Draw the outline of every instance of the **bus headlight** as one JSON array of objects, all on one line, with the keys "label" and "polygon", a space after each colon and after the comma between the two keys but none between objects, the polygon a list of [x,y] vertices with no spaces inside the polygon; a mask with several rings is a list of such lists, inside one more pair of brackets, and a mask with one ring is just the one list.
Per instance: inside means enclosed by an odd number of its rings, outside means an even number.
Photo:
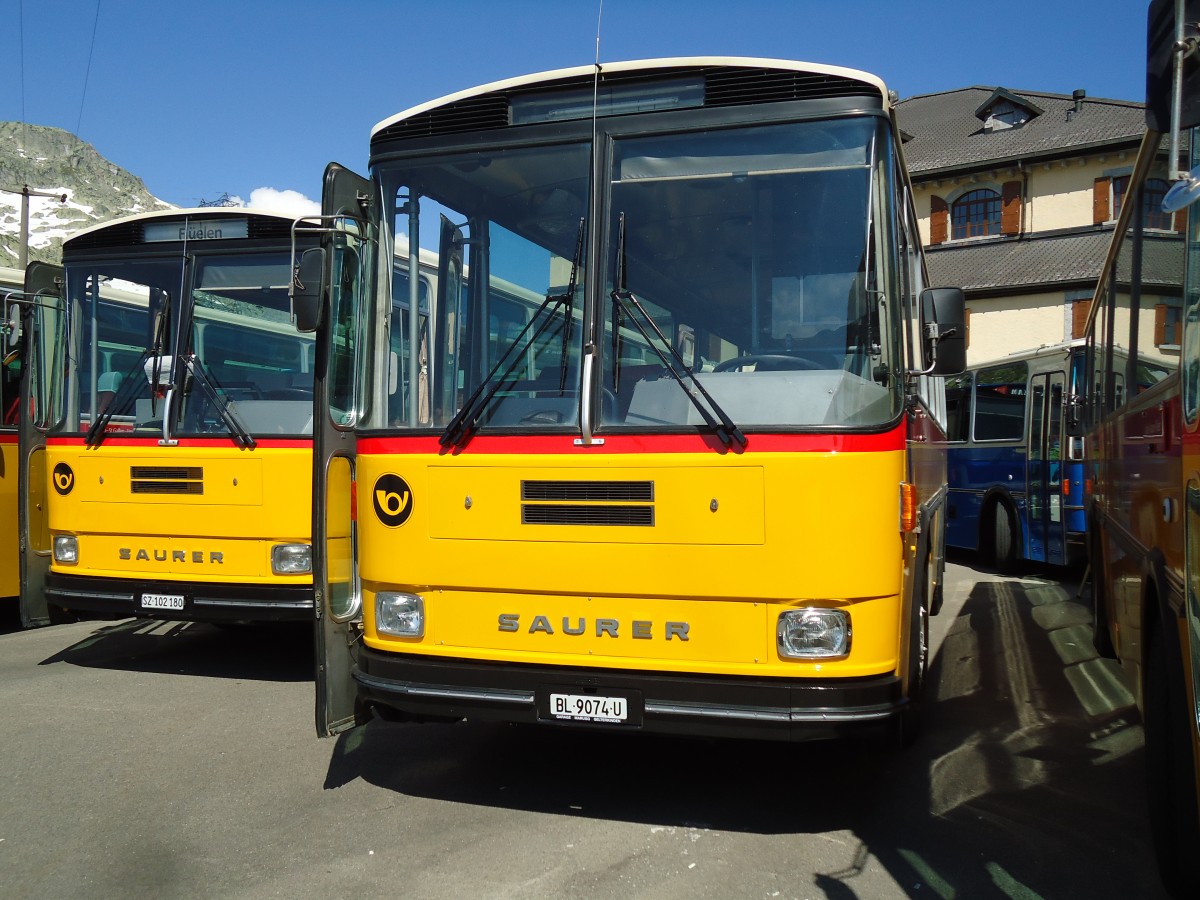
[{"label": "bus headlight", "polygon": [[53,555],[55,562],[65,564],[74,565],[78,563],[78,547],[77,538],[72,535],[56,535],[53,544]]},{"label": "bus headlight", "polygon": [[307,574],[312,572],[312,559],[311,544],[284,544],[272,546],[271,554],[272,574],[281,575]]},{"label": "bus headlight", "polygon": [[778,649],[781,656],[792,658],[811,659],[833,659],[849,655],[851,642],[851,624],[849,614],[839,609],[802,608],[786,611],[779,616],[777,639]]},{"label": "bus headlight", "polygon": [[379,633],[404,637],[422,637],[424,632],[424,617],[423,598],[413,594],[385,591],[376,594],[376,628]]}]

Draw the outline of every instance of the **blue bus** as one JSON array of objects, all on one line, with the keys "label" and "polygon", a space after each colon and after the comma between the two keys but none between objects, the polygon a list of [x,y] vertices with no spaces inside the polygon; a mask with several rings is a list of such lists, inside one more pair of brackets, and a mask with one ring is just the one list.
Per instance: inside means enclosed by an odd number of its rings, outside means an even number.
[{"label": "blue bus", "polygon": [[1080,339],[1015,353],[996,361],[973,365],[961,375],[947,379],[948,429],[948,493],[946,545],[976,551],[985,562],[1005,571],[1021,560],[1068,566],[1082,559],[1086,551],[1083,472],[1084,450],[1082,438],[1067,438],[1065,427],[1068,407],[1084,374],[1085,346]]}]

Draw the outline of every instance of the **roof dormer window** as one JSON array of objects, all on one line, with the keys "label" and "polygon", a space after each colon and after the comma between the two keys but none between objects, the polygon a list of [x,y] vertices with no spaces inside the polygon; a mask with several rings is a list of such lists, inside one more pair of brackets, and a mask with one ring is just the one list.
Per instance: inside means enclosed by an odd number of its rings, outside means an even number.
[{"label": "roof dormer window", "polygon": [[989,133],[1018,128],[1042,113],[1041,109],[1027,100],[1002,88],[997,88],[984,104],[977,109],[975,114],[984,124],[984,131]]},{"label": "roof dormer window", "polygon": [[993,131],[1019,127],[1024,124],[1030,117],[1029,111],[1006,101],[1002,101],[995,106],[985,121],[985,129]]}]

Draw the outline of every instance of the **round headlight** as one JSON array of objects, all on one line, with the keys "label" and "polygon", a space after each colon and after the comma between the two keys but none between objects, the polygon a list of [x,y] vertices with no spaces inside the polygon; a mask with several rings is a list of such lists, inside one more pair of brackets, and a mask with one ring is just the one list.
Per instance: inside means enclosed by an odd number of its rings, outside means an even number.
[{"label": "round headlight", "polygon": [[777,637],[779,653],[785,657],[807,659],[830,659],[844,657],[850,653],[851,631],[849,614],[841,609],[804,608],[786,611],[780,615]]}]

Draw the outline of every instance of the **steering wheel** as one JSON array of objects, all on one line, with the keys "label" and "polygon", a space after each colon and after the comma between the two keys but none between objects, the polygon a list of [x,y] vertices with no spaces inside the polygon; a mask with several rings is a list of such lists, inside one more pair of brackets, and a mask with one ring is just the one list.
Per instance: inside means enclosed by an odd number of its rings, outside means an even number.
[{"label": "steering wheel", "polygon": [[559,424],[564,421],[564,417],[561,411],[551,408],[534,411],[520,418],[518,424],[525,425],[546,425]]},{"label": "steering wheel", "polygon": [[789,354],[750,354],[723,361],[713,368],[713,372],[725,372],[737,370],[753,365],[756,371],[811,370],[819,370],[829,368],[807,358]]}]

